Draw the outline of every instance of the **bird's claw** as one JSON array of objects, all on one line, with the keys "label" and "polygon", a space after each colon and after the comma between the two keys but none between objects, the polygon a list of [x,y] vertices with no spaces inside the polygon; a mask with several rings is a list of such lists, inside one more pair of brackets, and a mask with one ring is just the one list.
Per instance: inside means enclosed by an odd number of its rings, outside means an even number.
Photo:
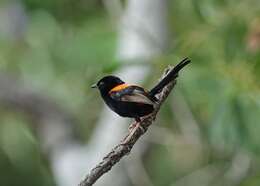
[{"label": "bird's claw", "polygon": [[135,122],[131,124],[130,125],[128,128],[129,133],[131,131],[136,127],[137,123]]}]

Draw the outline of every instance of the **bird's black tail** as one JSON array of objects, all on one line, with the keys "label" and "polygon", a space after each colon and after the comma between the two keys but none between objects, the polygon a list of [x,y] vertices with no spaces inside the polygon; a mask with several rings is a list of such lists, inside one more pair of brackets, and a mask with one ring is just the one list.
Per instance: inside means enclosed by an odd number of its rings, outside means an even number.
[{"label": "bird's black tail", "polygon": [[175,66],[164,78],[153,88],[149,91],[149,95],[151,98],[155,98],[155,95],[159,93],[167,84],[177,78],[178,76],[179,71],[185,66],[191,62],[188,58],[186,58],[184,59]]}]

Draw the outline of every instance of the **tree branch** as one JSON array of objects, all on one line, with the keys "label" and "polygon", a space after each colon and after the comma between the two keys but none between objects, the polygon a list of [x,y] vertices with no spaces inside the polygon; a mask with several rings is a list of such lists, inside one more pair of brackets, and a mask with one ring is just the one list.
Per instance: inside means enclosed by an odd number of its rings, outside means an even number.
[{"label": "tree branch", "polygon": [[[134,133],[129,132],[124,139],[130,138],[125,143],[121,144],[119,144],[112,149],[103,159],[98,165],[92,169],[88,175],[84,178],[79,185],[80,186],[90,186],[94,184],[102,175],[110,170],[116,163],[120,161],[122,157],[129,154],[134,145],[137,141],[148,129],[155,119],[157,114],[160,109],[160,107],[165,100],[167,98],[171,91],[174,87],[176,83],[176,79],[175,79],[166,86],[164,88],[157,96],[159,101],[155,108],[154,112],[148,116],[144,117],[140,123],[142,127],[142,129],[138,128]],[[165,70],[164,76],[163,74],[162,78],[165,77],[172,67],[170,67]]]}]

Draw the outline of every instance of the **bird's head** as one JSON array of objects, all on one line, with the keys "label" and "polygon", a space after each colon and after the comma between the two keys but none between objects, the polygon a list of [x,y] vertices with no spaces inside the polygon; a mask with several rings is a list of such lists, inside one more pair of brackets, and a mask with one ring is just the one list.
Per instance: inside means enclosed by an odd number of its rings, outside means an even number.
[{"label": "bird's head", "polygon": [[110,76],[106,76],[101,79],[95,84],[90,87],[94,88],[98,88],[101,93],[105,94],[109,92],[110,90],[119,85],[124,84],[124,82],[119,78],[115,76],[109,75]]}]

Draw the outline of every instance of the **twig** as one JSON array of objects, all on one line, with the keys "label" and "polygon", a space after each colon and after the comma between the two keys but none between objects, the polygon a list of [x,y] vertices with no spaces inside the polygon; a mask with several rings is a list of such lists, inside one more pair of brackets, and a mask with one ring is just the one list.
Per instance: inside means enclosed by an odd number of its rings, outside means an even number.
[{"label": "twig", "polygon": [[[165,100],[166,99],[176,83],[176,79],[175,79],[166,86],[164,88],[158,95],[158,103],[155,107],[155,109],[153,113],[146,117],[142,118],[142,120],[140,124],[142,126],[142,130],[139,128],[132,134],[127,142],[123,144],[120,144],[114,147],[103,159],[97,166],[92,169],[88,175],[84,178],[79,185],[80,186],[90,186],[94,184],[102,175],[110,170],[116,163],[120,161],[122,157],[129,154],[132,148],[138,139],[147,131],[149,126],[153,123],[160,108],[160,107]],[[168,68],[167,68],[162,78],[166,76],[167,72],[172,68],[170,67]],[[126,139],[130,134],[129,132],[126,137],[123,139]]]}]

